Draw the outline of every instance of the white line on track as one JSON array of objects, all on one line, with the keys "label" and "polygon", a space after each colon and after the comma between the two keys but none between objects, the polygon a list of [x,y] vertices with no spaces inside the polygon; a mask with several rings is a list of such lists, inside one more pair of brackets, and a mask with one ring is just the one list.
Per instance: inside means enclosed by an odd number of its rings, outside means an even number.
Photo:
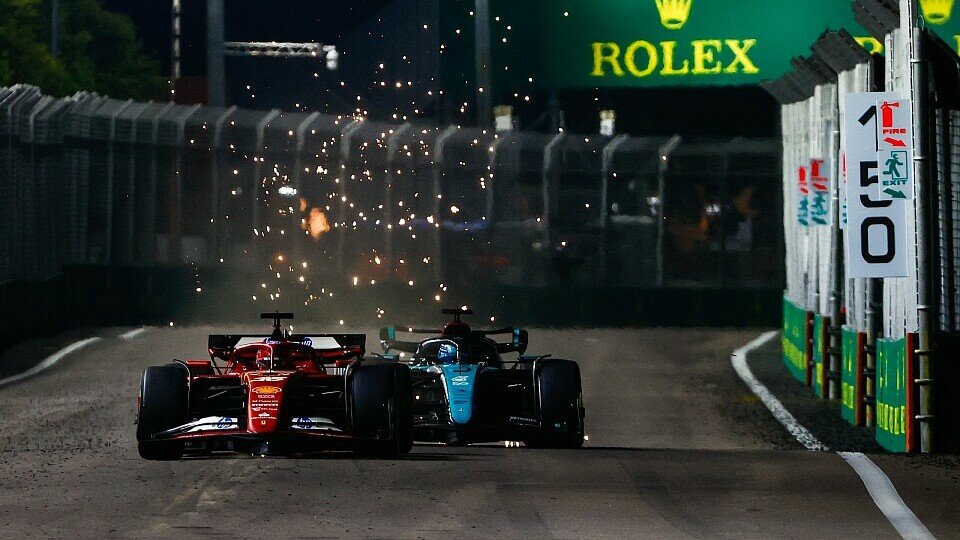
[{"label": "white line on track", "polygon": [[54,366],[62,359],[66,356],[93,343],[101,340],[101,337],[91,337],[73,343],[47,357],[38,364],[27,370],[18,374],[0,380],[0,388],[16,383],[34,376]]},{"label": "white line on track", "polygon": [[799,442],[809,450],[820,451],[830,450],[827,446],[820,442],[815,436],[799,423],[796,419],[766,387],[755,378],[747,363],[747,354],[753,350],[765,344],[778,335],[779,331],[771,331],[765,333],[733,352],[731,359],[734,368],[741,379],[750,389],[760,399],[773,415],[794,437]]},{"label": "white line on track", "polygon": [[[838,452],[838,455],[848,463],[860,477],[874,502],[902,538],[910,540],[925,540],[935,538],[927,528],[902,500],[895,487],[883,471],[867,456],[858,452]],[[747,354],[765,344],[778,335],[780,331],[771,331],[765,333],[733,352],[731,362],[739,377],[798,441],[810,450],[829,450],[793,416],[773,394],[754,376],[747,363]]]},{"label": "white line on track", "polygon": [[142,327],[120,334],[119,337],[124,340],[130,340],[140,335],[147,331],[147,327]]},{"label": "white line on track", "polygon": [[911,540],[934,539],[933,535],[904,502],[890,480],[880,468],[864,454],[857,452],[837,452],[841,457],[857,472],[876,505],[903,538]]}]

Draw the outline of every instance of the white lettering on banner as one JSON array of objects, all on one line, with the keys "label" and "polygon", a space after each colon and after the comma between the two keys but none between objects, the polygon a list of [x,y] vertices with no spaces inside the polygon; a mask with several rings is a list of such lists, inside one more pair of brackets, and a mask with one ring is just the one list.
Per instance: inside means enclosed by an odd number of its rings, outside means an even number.
[{"label": "white lettering on banner", "polygon": [[907,276],[908,267],[905,206],[889,200],[878,199],[878,189],[880,166],[877,161],[881,132],[878,126],[878,101],[888,101],[899,100],[899,95],[887,92],[855,93],[844,95],[844,146],[842,151],[845,155],[848,181],[846,185],[847,223],[844,238],[846,249],[846,274],[848,278],[879,278]]},{"label": "white lettering on banner", "polygon": [[877,185],[878,200],[905,200],[912,199],[913,192],[912,173],[913,165],[912,144],[912,108],[910,100],[889,100],[881,99],[876,102],[879,118],[877,125],[877,141],[878,145],[877,160],[879,167],[879,181]]},{"label": "white lettering on banner", "polygon": [[813,158],[810,164],[810,187],[809,220],[812,225],[826,226],[831,224],[831,193],[833,188],[830,176],[830,165],[829,160]]}]

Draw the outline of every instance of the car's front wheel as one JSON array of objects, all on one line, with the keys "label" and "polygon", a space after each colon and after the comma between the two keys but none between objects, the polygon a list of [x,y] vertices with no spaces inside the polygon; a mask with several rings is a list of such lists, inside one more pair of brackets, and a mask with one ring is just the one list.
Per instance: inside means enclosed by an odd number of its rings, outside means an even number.
[{"label": "car's front wheel", "polygon": [[148,367],[142,374],[137,426],[138,451],[141,457],[150,460],[176,460],[182,458],[184,447],[183,441],[155,440],[157,434],[185,423],[188,415],[188,390],[187,381],[188,373],[185,367],[175,364]]},{"label": "car's front wheel", "polygon": [[402,364],[380,364],[378,365],[361,365],[351,369],[349,385],[350,390],[349,399],[353,427],[355,434],[367,440],[357,445],[357,452],[362,455],[381,457],[394,457],[399,454],[408,453],[412,448],[413,442],[412,393],[409,368]]},{"label": "car's front wheel", "polygon": [[584,411],[581,382],[579,367],[576,362],[558,359],[545,359],[537,361],[534,367],[535,389],[540,418],[541,426],[537,433],[524,441],[526,446],[545,448],[578,448],[583,445],[584,429]]}]

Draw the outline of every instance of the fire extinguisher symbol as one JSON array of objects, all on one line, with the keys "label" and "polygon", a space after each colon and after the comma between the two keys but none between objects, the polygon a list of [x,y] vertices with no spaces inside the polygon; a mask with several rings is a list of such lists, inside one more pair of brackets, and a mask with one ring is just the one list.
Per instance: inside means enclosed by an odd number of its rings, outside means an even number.
[{"label": "fire extinguisher symbol", "polygon": [[895,109],[899,109],[901,105],[899,101],[887,102],[889,101],[883,101],[880,106],[881,126],[881,132],[883,136],[883,141],[892,147],[906,148],[907,144],[903,137],[896,137],[896,135],[906,135],[907,131],[906,128],[899,128],[895,127]]}]

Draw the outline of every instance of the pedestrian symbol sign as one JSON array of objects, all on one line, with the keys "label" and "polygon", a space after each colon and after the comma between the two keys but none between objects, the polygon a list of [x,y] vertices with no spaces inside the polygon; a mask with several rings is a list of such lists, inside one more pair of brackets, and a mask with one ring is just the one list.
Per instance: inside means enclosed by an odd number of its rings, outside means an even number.
[{"label": "pedestrian symbol sign", "polygon": [[912,193],[912,185],[910,181],[910,167],[909,150],[879,150],[878,155],[878,163],[881,164],[879,185],[880,193],[878,199],[885,200],[908,199]]}]

